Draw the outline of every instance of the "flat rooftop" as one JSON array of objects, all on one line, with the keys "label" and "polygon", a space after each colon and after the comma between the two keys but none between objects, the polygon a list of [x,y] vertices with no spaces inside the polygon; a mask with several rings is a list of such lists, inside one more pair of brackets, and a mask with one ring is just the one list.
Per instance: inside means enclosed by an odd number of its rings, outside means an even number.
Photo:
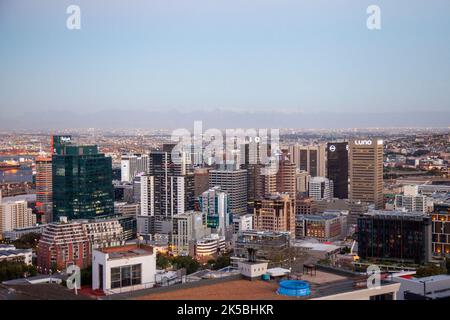
[{"label": "flat rooftop", "polygon": [[154,300],[305,300],[358,290],[363,288],[356,286],[359,276],[343,275],[317,270],[316,274],[312,275],[302,275],[301,280],[307,281],[310,285],[311,295],[307,297],[293,297],[276,294],[279,285],[277,280],[264,281],[259,279],[251,281],[240,278],[233,277],[221,279],[209,280],[201,280],[196,282],[166,287],[147,289],[131,293],[127,295],[114,295],[108,298],[113,299]]},{"label": "flat rooftop", "polygon": [[109,259],[119,259],[136,257],[149,255],[153,255],[153,247],[146,245],[129,244],[131,245],[124,245],[126,246],[114,247],[104,248],[96,250],[109,255]]}]

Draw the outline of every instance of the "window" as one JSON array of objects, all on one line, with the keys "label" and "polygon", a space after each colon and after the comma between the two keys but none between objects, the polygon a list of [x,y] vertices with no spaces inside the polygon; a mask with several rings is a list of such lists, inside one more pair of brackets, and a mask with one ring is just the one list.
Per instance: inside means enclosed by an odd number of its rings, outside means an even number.
[{"label": "window", "polygon": [[117,288],[121,287],[121,283],[120,282],[121,276],[120,267],[116,267],[118,268],[111,268],[111,288]]},{"label": "window", "polygon": [[142,275],[141,264],[134,265],[126,266],[111,268],[111,289],[117,288],[140,284],[142,283]]}]

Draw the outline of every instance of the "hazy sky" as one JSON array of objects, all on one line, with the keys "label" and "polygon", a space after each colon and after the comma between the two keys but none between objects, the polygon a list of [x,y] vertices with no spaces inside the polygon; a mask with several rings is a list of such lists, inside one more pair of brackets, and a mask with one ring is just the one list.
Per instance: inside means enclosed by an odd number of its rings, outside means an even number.
[{"label": "hazy sky", "polygon": [[[450,111],[450,0],[370,0],[175,0],[38,0],[0,0],[0,121],[6,113],[15,115],[48,110],[85,112],[128,109],[159,110],[169,108],[185,111],[219,108],[227,110],[274,110],[314,112],[417,111]],[[381,31],[371,31],[366,28],[367,6],[374,3],[381,7]],[[66,9],[71,3],[81,7],[81,30],[67,30],[66,25]]]}]

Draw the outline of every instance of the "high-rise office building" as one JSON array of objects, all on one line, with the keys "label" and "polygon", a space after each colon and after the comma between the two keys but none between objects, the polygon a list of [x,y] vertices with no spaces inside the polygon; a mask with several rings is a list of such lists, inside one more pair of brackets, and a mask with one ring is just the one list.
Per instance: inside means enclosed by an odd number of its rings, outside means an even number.
[{"label": "high-rise office building", "polygon": [[220,187],[218,186],[205,191],[201,194],[200,201],[200,207],[203,214],[203,218],[207,227],[212,228],[214,232],[219,234],[221,236],[225,236],[230,227],[232,216],[229,207],[229,202],[228,195],[224,192],[222,192]]},{"label": "high-rise office building", "polygon": [[357,221],[358,253],[359,257],[363,259],[368,259],[387,260],[405,263],[409,263],[424,264],[429,262],[431,257],[431,220],[429,216],[422,213],[408,213],[392,211],[373,211],[358,217]]},{"label": "high-rise office building", "polygon": [[294,199],[290,198],[289,194],[273,194],[265,197],[264,199],[256,201],[254,211],[253,222],[255,230],[268,231],[277,231],[290,232],[292,238],[295,238],[295,204]]},{"label": "high-rise office building", "polygon": [[64,146],[72,143],[72,137],[69,135],[52,135],[51,138],[51,154],[59,154],[63,153],[63,150]]},{"label": "high-rise office building", "polygon": [[313,177],[317,176],[326,177],[326,144],[320,144],[318,145],[312,145],[308,146],[294,145],[289,146],[289,152],[291,156],[291,160],[295,163],[298,169],[302,170],[307,171],[309,175]]},{"label": "high-rise office building", "polygon": [[330,180],[324,177],[312,177],[309,182],[309,197],[315,200],[331,200],[333,197],[333,181]]},{"label": "high-rise office building", "polygon": [[149,172],[149,155],[133,154],[124,154],[121,158],[121,182],[132,182],[136,175],[140,173],[144,173],[144,174]]},{"label": "high-rise office building", "polygon": [[86,219],[110,215],[114,214],[114,192],[112,182],[112,159],[99,152],[97,146],[80,146],[72,144],[64,144],[52,157],[53,221],[58,221],[60,217],[65,216],[69,219]]},{"label": "high-rise office building", "polygon": [[384,207],[383,194],[383,140],[377,139],[368,139],[364,140],[360,139],[352,139],[349,144],[349,161],[350,195],[350,199],[354,201],[360,201],[374,204],[376,209],[381,209]]},{"label": "high-rise office building", "polygon": [[53,221],[52,212],[52,161],[51,157],[37,157],[36,160],[36,208],[38,213],[41,217],[41,222],[49,222]]},{"label": "high-rise office building", "polygon": [[220,170],[210,170],[209,177],[209,187],[212,188],[220,185],[222,191],[227,193],[229,198],[230,210],[233,215],[245,214],[247,211],[247,170],[232,170],[222,169]]},{"label": "high-rise office building", "polygon": [[348,174],[349,168],[348,164],[349,162],[348,151],[349,147],[347,142],[337,142],[333,143],[327,143],[327,175],[328,179],[332,180],[334,186],[333,190],[335,198],[344,199],[348,199]]}]

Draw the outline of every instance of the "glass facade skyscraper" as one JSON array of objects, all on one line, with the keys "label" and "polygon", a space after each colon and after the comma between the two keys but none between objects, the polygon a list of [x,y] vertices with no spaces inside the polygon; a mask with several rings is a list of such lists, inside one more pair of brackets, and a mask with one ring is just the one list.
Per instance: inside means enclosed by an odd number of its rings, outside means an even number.
[{"label": "glass facade skyscraper", "polygon": [[333,143],[327,143],[327,178],[333,181],[334,198],[347,199],[348,197],[348,178],[349,176],[348,171],[349,169],[348,164],[349,160],[348,153],[348,142],[337,142]]},{"label": "glass facade skyscraper", "polygon": [[112,182],[112,159],[98,152],[97,146],[78,146],[69,144],[62,147],[57,154],[53,154],[52,159],[53,195],[53,220],[58,221],[60,216],[65,216],[69,219],[89,219],[114,214],[114,194]]}]

